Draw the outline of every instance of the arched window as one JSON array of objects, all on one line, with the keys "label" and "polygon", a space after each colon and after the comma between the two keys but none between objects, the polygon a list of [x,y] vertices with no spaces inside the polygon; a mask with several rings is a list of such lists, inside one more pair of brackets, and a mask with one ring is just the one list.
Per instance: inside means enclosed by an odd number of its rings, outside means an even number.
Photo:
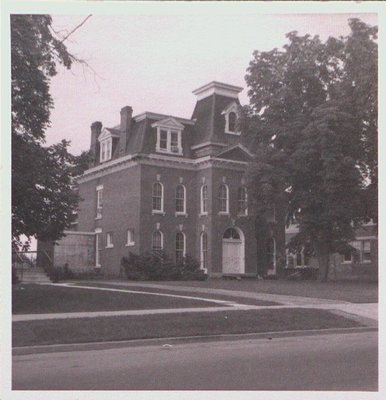
[{"label": "arched window", "polygon": [[182,214],[186,213],[186,191],[185,186],[180,184],[176,188],[176,212],[178,213],[182,213]]},{"label": "arched window", "polygon": [[163,186],[160,182],[155,182],[153,185],[152,198],[152,207],[153,211],[163,212]]},{"label": "arched window", "polygon": [[185,236],[182,232],[178,232],[176,235],[176,263],[181,262],[183,259],[185,255]]},{"label": "arched window", "polygon": [[230,112],[228,115],[228,131],[231,132],[235,132],[236,130],[236,121],[237,117],[235,112]]},{"label": "arched window", "polygon": [[237,240],[241,240],[239,232],[235,229],[233,228],[229,228],[224,232],[223,239],[230,239]]},{"label": "arched window", "polygon": [[220,212],[225,213],[229,213],[229,190],[227,185],[223,184],[222,184],[219,189],[219,204]]},{"label": "arched window", "polygon": [[201,214],[206,214],[208,211],[208,189],[207,185],[203,185],[201,188]]},{"label": "arched window", "polygon": [[247,207],[247,190],[245,187],[241,187],[238,191],[238,214],[243,215],[247,215],[248,212]]},{"label": "arched window", "polygon": [[163,249],[163,236],[162,232],[157,230],[158,231],[154,231],[152,235],[152,250],[154,251],[158,251]]},{"label": "arched window", "polygon": [[201,269],[207,270],[207,264],[208,244],[208,239],[207,234],[206,232],[202,232],[201,235],[200,246],[201,244],[200,261]]}]

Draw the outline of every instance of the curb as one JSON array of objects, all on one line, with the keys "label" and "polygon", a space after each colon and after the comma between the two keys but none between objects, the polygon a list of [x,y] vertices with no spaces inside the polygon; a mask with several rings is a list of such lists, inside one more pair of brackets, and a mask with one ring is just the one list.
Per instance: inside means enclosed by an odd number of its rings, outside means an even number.
[{"label": "curb", "polygon": [[171,337],[147,339],[135,339],[122,341],[106,342],[93,342],[85,343],[63,344],[32,346],[14,347],[12,350],[12,356],[48,353],[99,350],[103,350],[130,347],[151,346],[167,346],[168,349],[173,345],[187,344],[191,343],[225,341],[248,340],[264,339],[271,340],[275,338],[337,334],[359,333],[366,332],[374,332],[378,331],[378,327],[355,327],[353,328],[335,328],[312,330],[302,330],[240,334],[209,335],[199,336],[175,337]]}]

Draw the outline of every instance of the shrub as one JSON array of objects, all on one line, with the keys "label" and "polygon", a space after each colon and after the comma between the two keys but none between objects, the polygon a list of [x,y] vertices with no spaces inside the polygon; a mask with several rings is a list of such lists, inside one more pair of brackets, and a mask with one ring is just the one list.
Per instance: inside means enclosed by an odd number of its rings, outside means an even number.
[{"label": "shrub", "polygon": [[61,267],[54,267],[50,273],[50,279],[55,283],[60,281],[69,279],[73,278],[73,276],[72,271],[67,268]]},{"label": "shrub", "polygon": [[163,251],[157,251],[155,252],[147,252],[140,255],[137,255],[130,252],[128,257],[122,257],[121,264],[129,281],[130,280],[202,280],[206,279],[206,274],[200,269],[200,265],[194,258],[187,256],[175,265]]}]

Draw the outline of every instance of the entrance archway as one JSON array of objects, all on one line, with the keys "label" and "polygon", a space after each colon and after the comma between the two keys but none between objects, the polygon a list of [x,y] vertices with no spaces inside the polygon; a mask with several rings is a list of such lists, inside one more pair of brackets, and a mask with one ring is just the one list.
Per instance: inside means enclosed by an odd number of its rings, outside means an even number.
[{"label": "entrance archway", "polygon": [[239,228],[233,227],[227,229],[224,233],[222,241],[222,270],[223,274],[245,274],[245,240],[243,232]]}]

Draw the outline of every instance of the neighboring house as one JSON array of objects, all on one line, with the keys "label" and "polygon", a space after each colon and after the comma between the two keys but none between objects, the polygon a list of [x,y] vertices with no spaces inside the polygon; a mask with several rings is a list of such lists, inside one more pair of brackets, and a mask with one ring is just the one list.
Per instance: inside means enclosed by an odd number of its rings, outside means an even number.
[{"label": "neighboring house", "polygon": [[[356,237],[354,241],[350,243],[353,249],[352,251],[348,251],[344,254],[332,254],[330,261],[330,277],[368,276],[375,277],[378,275],[378,225],[372,222],[364,224],[356,230]],[[304,254],[304,251],[293,253],[287,250],[286,255],[286,268],[300,268],[309,266],[317,268],[317,263],[315,259]],[[298,229],[296,225],[290,225],[286,230],[286,243],[288,244],[292,237],[298,233]]]},{"label": "neighboring house", "polygon": [[[212,277],[226,275],[256,276],[259,270],[264,269],[258,262],[259,258],[256,242],[254,220],[248,202],[248,194],[244,178],[244,173],[252,155],[242,143],[243,139],[236,125],[239,104],[238,94],[243,88],[217,82],[212,82],[192,92],[198,97],[191,119],[147,112],[133,117],[131,107],[127,106],[121,109],[119,125],[111,128],[103,127],[101,122],[94,122],[91,126],[91,152],[96,160],[78,180],[79,195],[84,200],[80,203],[77,231],[82,232],[94,232],[96,237],[95,266],[105,275],[119,275],[121,258],[132,252],[138,254],[153,250],[163,250],[176,262],[188,254],[200,261],[201,267]],[[270,274],[276,273],[276,262],[272,262]],[[269,251],[276,252],[276,242]],[[281,243],[284,247],[284,229]]]}]

